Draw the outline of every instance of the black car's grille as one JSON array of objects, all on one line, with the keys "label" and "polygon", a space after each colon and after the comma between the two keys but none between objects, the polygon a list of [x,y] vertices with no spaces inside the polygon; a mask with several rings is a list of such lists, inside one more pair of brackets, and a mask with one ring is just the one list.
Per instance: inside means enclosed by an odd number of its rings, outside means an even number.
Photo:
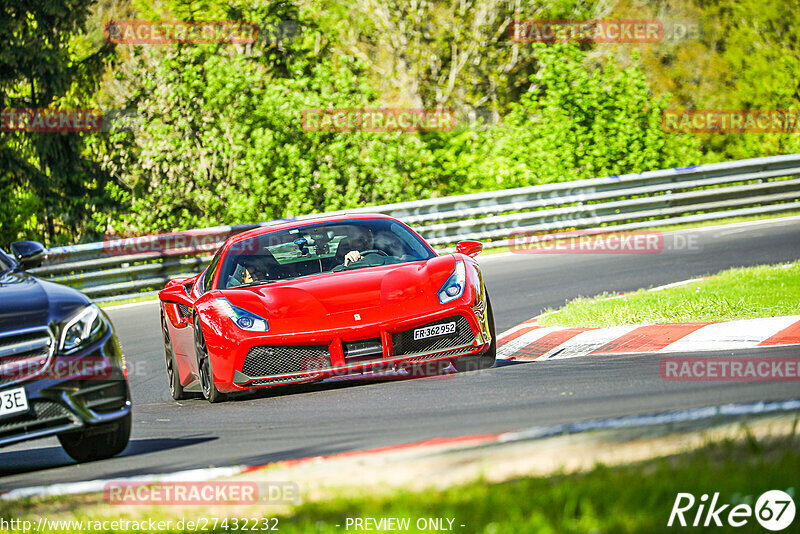
[{"label": "black car's grille", "polygon": [[258,346],[250,349],[243,364],[242,372],[251,377],[263,377],[327,369],[331,367],[328,346]]},{"label": "black car's grille", "polygon": [[[465,345],[471,343],[475,337],[469,324],[464,316],[454,316],[392,335],[393,345],[393,352],[395,356],[425,352],[431,352]],[[413,332],[417,328],[446,324],[452,322],[456,323],[456,333],[422,339],[414,341]]]},{"label": "black car's grille", "polygon": [[13,435],[71,423],[76,423],[76,420],[65,407],[60,404],[53,401],[39,399],[35,399],[30,402],[31,411],[27,413],[5,420],[0,420],[0,438],[10,435]]},{"label": "black car's grille", "polygon": [[22,332],[0,333],[0,385],[18,381],[37,373],[45,367],[52,352],[54,341],[49,329],[47,327]]},{"label": "black car's grille", "polygon": [[99,413],[103,413],[116,411],[124,407],[128,399],[126,383],[122,380],[100,381],[92,380],[80,382],[81,388],[74,395],[83,399],[87,408]]}]

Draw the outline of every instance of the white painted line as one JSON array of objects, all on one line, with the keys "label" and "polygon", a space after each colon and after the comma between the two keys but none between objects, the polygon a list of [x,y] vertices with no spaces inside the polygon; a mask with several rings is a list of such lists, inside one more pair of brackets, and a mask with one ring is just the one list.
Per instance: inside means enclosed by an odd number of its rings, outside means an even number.
[{"label": "white painted line", "polygon": [[800,400],[796,399],[782,401],[733,404],[705,407],[673,412],[629,416],[617,418],[591,420],[582,422],[530,428],[520,431],[501,434],[498,439],[499,443],[536,439],[565,434],[570,434],[596,430],[616,429],[636,427],[641,427],[699,420],[723,416],[753,415],[789,411],[800,411]]},{"label": "white painted line", "polygon": [[[517,431],[511,431],[499,434],[493,442],[504,443],[537,439],[566,434],[572,434],[596,430],[642,427],[701,420],[723,416],[731,417],[743,415],[756,415],[800,410],[800,399],[788,399],[780,401],[730,404],[697,408],[687,410],[601,419],[564,424],[534,427]],[[232,467],[199,469],[156,475],[146,475],[124,478],[106,479],[23,488],[16,489],[0,494],[0,500],[7,501],[26,498],[96,493],[102,492],[108,483],[142,483],[199,482],[238,475],[249,468],[244,466],[230,466]],[[252,468],[264,468],[271,464],[266,464]]]},{"label": "white painted line", "polygon": [[154,299],[140,302],[130,303],[112,306],[103,307],[101,308],[107,311],[110,310],[115,310],[128,308],[151,304],[157,304],[161,301],[157,298]]},{"label": "white painted line", "polygon": [[534,330],[523,335],[518,338],[513,340],[498,348],[496,357],[499,359],[507,359],[513,356],[516,352],[552,332],[566,329],[563,327],[542,327]]},{"label": "white painted line", "polygon": [[709,324],[662,348],[659,352],[688,352],[708,350],[720,350],[750,348],[756,346],[763,341],[800,320],[800,316],[778,317],[732,321]]},{"label": "white painted line", "polygon": [[0,494],[0,500],[11,500],[35,497],[45,497],[102,492],[108,483],[154,483],[177,482],[202,482],[224,477],[234,476],[242,472],[247,467],[241,466],[199,469],[152,475],[143,475],[125,478],[101,479],[69,483],[65,483],[16,489]]},{"label": "white painted line", "polygon": [[577,335],[539,357],[537,360],[558,359],[572,358],[586,355],[614,340],[641,326],[642,325],[627,325],[589,330],[581,333]]},{"label": "white painted line", "polygon": [[520,255],[513,253],[509,251],[508,252],[492,253],[488,253],[484,255],[480,255],[476,257],[479,264],[487,260],[494,260],[500,258],[507,258]]},{"label": "white painted line", "polygon": [[678,287],[696,282],[700,282],[704,280],[704,278],[695,278],[693,279],[685,280],[672,283],[652,288],[647,291],[659,291],[675,287]]},{"label": "white painted line", "polygon": [[688,228],[663,232],[665,234],[680,233],[713,231],[722,229],[763,225],[784,225],[800,221],[800,216],[794,215],[796,216],[778,217],[733,223],[721,224],[710,226],[705,226],[692,228]]}]

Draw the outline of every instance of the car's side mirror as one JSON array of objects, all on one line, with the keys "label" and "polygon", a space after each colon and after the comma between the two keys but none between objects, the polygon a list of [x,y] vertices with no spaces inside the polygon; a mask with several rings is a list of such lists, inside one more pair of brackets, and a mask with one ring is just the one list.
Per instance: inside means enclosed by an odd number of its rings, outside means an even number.
[{"label": "car's side mirror", "polygon": [[187,294],[185,286],[178,284],[168,285],[164,289],[159,292],[159,297],[161,301],[166,302],[185,305],[192,308],[194,304],[190,296]]},{"label": "car's side mirror", "polygon": [[11,244],[11,250],[20,268],[24,270],[38,267],[42,265],[47,255],[47,249],[41,243],[33,241],[21,241]]},{"label": "car's side mirror", "polygon": [[456,252],[472,257],[476,256],[483,250],[483,246],[481,242],[469,240],[464,240],[466,241],[461,241],[456,244]]}]

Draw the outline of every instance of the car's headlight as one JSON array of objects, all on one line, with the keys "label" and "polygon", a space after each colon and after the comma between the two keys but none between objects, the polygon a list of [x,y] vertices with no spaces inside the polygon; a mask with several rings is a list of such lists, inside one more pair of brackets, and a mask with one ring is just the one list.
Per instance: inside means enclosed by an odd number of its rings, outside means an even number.
[{"label": "car's headlight", "polygon": [[442,304],[449,302],[462,296],[466,285],[466,269],[463,261],[457,261],[455,265],[455,269],[453,273],[439,291],[438,294],[439,299]]},{"label": "car's headlight", "polygon": [[60,337],[59,350],[64,353],[72,352],[80,347],[96,340],[102,335],[105,330],[106,323],[99,308],[94,304],[90,304],[80,310],[62,323]]},{"label": "car's headlight", "polygon": [[264,332],[269,331],[269,326],[267,320],[253,313],[233,305],[225,298],[216,299],[222,310],[233,322],[239,328],[247,331]]}]

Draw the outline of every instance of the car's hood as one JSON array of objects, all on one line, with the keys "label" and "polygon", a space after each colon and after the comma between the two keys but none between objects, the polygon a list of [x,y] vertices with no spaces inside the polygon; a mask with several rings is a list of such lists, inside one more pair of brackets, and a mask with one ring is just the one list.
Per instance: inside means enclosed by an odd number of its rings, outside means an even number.
[{"label": "car's hood", "polygon": [[263,314],[268,318],[283,318],[321,316],[400,304],[413,299],[424,298],[437,298],[436,293],[452,273],[455,260],[449,255],[418,262],[360,269],[305,277],[294,280],[274,283],[246,290],[227,290],[223,292],[232,303],[250,311]]},{"label": "car's hood", "polygon": [[41,280],[27,274],[19,272],[8,272],[0,275],[0,328],[0,332],[45,325],[62,320],[73,313],[76,309],[89,303],[89,298],[74,289]]}]

